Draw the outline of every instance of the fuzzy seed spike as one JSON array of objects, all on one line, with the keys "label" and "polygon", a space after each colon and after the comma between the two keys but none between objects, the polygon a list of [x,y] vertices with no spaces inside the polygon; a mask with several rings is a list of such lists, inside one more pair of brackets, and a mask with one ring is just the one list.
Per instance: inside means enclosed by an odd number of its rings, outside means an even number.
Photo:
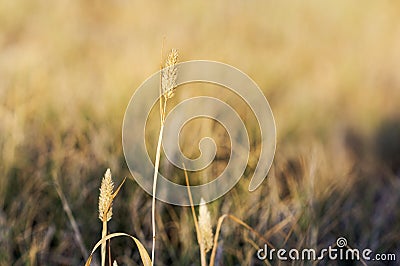
[{"label": "fuzzy seed spike", "polygon": [[107,221],[111,220],[112,216],[112,209],[113,193],[114,185],[110,169],[107,169],[107,170],[102,180],[100,189],[99,202],[99,219],[102,221],[106,220]]},{"label": "fuzzy seed spike", "polygon": [[212,248],[213,244],[213,237],[212,226],[211,222],[210,213],[205,202],[203,198],[201,198],[199,210],[199,218],[198,216],[199,224],[199,229],[201,233],[201,241],[202,241],[205,253],[207,253]]},{"label": "fuzzy seed spike", "polygon": [[162,92],[163,96],[167,99],[172,98],[174,95],[174,90],[176,86],[177,72],[176,63],[177,65],[178,57],[178,53],[176,49],[172,49],[168,55],[168,56],[166,60],[164,68],[162,71]]}]

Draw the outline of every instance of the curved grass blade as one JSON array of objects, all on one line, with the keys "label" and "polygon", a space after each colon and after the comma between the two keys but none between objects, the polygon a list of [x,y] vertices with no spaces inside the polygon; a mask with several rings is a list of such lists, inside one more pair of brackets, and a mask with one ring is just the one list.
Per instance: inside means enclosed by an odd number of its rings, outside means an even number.
[{"label": "curved grass blade", "polygon": [[134,241],[138,248],[142,262],[144,266],[151,266],[151,260],[147,252],[147,251],[142,244],[138,239],[128,234],[124,233],[113,233],[108,235],[102,239],[98,241],[91,252],[91,253],[85,264],[85,266],[89,266],[92,260],[93,255],[94,253],[101,244],[112,238],[117,237],[125,236],[130,238]]}]

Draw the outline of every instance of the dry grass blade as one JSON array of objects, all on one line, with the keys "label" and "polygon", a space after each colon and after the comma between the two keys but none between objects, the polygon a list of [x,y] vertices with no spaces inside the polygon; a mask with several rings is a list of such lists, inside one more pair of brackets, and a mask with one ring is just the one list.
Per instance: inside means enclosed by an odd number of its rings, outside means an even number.
[{"label": "dry grass blade", "polygon": [[111,208],[112,204],[112,202],[115,198],[125,182],[126,182],[127,177],[124,177],[123,181],[121,183],[118,187],[114,192],[114,193],[111,194],[112,201],[110,201],[106,208],[106,212],[107,211]]},{"label": "dry grass blade", "polygon": [[93,249],[92,250],[90,255],[85,264],[85,266],[89,266],[92,260],[93,255],[99,246],[103,244],[108,240],[112,238],[125,236],[130,238],[134,241],[138,248],[141,259],[144,266],[148,266],[152,265],[151,260],[146,250],[141,242],[136,238],[128,234],[124,233],[113,233],[106,236],[97,242]]},{"label": "dry grass blade", "polygon": [[218,241],[219,235],[223,221],[227,218],[228,218],[247,229],[255,234],[259,238],[264,241],[267,245],[273,248],[275,247],[265,238],[257,231],[254,229],[249,225],[240,219],[232,215],[228,214],[223,214],[218,220],[218,221],[214,238],[214,243],[210,259],[210,266],[214,266],[216,253],[218,245]]},{"label": "dry grass blade", "polygon": [[112,195],[113,200],[117,195],[121,188],[125,182],[127,178],[128,177],[124,177],[123,181],[121,183]]}]

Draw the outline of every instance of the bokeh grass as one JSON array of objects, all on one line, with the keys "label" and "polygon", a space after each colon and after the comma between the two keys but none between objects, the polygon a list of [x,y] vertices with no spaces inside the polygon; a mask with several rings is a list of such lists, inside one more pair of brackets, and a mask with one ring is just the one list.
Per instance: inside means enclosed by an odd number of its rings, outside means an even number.
[{"label": "bokeh grass", "polygon": [[[213,220],[225,213],[231,213],[250,224],[278,247],[327,247],[340,236],[345,236],[353,247],[370,248],[377,252],[393,252],[400,258],[400,198],[399,133],[400,113],[400,4],[395,1],[252,1],[222,1],[217,3],[204,1],[160,2],[116,1],[107,5],[100,1],[17,1],[0,2],[0,265],[77,265],[85,261],[74,239],[74,234],[53,184],[53,177],[57,176],[79,226],[88,249],[97,243],[101,225],[97,220],[96,206],[100,178],[109,166],[117,177],[130,176],[124,161],[121,143],[122,118],[132,93],[148,76],[159,69],[161,42],[166,37],[166,48],[175,47],[180,51],[181,61],[199,59],[222,61],[237,67],[252,77],[262,88],[271,105],[277,123],[278,143],[276,157],[269,177],[255,193],[247,193],[247,178],[224,197],[209,206]],[[159,203],[157,215],[159,238],[157,252],[160,265],[183,265],[200,264],[190,209],[171,206]],[[151,198],[133,181],[128,180],[115,206],[115,218],[109,223],[110,231],[124,231],[136,236],[149,248],[151,244]],[[222,227],[219,261],[227,265],[258,265],[254,245],[263,246],[262,241],[233,225]],[[139,262],[139,255],[128,241],[116,240],[112,246],[112,253],[121,264],[134,265]],[[177,99],[187,97],[184,91],[177,89]],[[252,175],[251,162],[245,175]],[[156,145],[149,142],[150,150]],[[257,153],[257,145],[251,148]]]}]

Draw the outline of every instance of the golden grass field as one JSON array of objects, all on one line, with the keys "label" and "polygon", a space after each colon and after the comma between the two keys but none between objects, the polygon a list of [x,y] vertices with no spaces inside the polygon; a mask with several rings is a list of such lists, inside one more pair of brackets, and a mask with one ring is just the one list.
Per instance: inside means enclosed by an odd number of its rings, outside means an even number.
[{"label": "golden grass field", "polygon": [[[87,253],[102,236],[97,207],[101,178],[107,168],[111,168],[116,185],[128,177],[113,205],[113,216],[108,230],[126,232],[140,239],[150,253],[151,247],[151,197],[137,185],[126,166],[121,144],[122,122],[125,110],[134,91],[147,77],[159,70],[161,45],[165,36],[164,50],[178,49],[181,61],[201,59],[220,61],[236,67],[246,73],[261,87],[273,110],[277,129],[277,147],[274,162],[268,177],[254,193],[248,193],[247,187],[255,162],[250,160],[243,179],[225,196],[208,205],[215,228],[219,215],[231,214],[243,220],[275,246],[281,248],[323,248],[333,244],[339,236],[346,237],[350,246],[397,254],[397,261],[371,265],[400,265],[400,3],[396,1],[215,1],[115,1],[107,5],[100,1],[16,1],[0,1],[0,265],[84,265]],[[157,265],[201,265],[191,209],[157,202]],[[227,220],[222,227],[216,265],[266,265],[254,255],[265,242],[253,233]],[[116,239],[111,242],[111,253],[120,265],[139,265],[140,259],[136,246],[127,239]],[[197,155],[197,138],[204,133],[224,139],[207,121],[194,121],[182,142],[188,154]],[[76,235],[56,188],[57,183],[65,196],[82,237],[83,247],[79,246]],[[147,137],[149,149],[153,154],[157,145],[157,118]],[[178,88],[172,106],[180,99],[206,91]],[[318,265],[360,265],[357,261],[323,261]],[[210,173],[219,173],[224,161],[213,165]],[[238,103],[240,115],[247,116],[249,110]],[[168,164],[162,156],[161,171],[167,172]],[[293,265],[313,265],[317,263],[296,261]],[[256,159],[258,148],[255,141],[252,150]],[[292,265],[274,260],[270,265]]]}]

